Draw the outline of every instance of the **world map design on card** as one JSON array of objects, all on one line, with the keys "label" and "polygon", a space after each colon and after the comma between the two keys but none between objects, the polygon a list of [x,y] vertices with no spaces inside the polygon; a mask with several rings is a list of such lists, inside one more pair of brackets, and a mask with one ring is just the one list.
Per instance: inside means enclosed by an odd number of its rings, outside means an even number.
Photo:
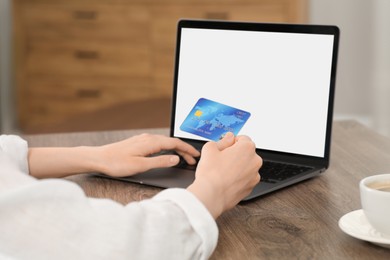
[{"label": "world map design on card", "polygon": [[231,132],[236,136],[249,118],[251,114],[249,112],[223,104],[204,98],[200,98],[194,106],[180,127],[182,131],[193,134],[215,141],[221,140],[227,132]]}]

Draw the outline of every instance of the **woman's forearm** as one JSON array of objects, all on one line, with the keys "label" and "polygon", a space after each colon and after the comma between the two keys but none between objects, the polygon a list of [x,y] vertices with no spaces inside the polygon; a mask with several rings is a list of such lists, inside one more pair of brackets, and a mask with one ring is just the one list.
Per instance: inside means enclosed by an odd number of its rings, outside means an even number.
[{"label": "woman's forearm", "polygon": [[28,156],[29,174],[37,178],[50,178],[63,177],[76,174],[95,171],[99,171],[99,163],[97,155],[98,151],[97,147],[78,146],[80,147],[67,147],[29,148]]}]

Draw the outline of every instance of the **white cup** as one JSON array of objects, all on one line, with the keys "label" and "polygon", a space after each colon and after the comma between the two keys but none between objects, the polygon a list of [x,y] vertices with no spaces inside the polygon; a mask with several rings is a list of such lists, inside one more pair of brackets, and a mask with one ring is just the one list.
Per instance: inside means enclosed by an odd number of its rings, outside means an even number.
[{"label": "white cup", "polygon": [[389,174],[385,174],[370,176],[365,178],[361,180],[359,185],[360,189],[360,193],[362,208],[370,224],[380,233],[390,238],[390,172]]}]

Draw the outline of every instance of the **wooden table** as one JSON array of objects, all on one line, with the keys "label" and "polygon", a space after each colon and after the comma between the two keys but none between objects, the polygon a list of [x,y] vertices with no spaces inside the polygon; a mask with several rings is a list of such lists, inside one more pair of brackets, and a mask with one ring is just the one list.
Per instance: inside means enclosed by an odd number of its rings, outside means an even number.
[{"label": "wooden table", "polygon": [[[390,140],[354,121],[335,122],[333,130],[330,167],[323,175],[254,200],[237,206],[230,211],[223,214],[217,221],[220,232],[218,245],[211,259],[390,259],[390,250],[351,237],[342,232],[338,226],[338,220],[346,213],[361,208],[358,185],[360,179],[368,175],[390,172]],[[96,177],[87,174],[67,178],[81,186],[89,197],[110,198],[123,204],[151,197],[161,189]],[[25,136],[31,146],[62,146],[85,145],[99,145],[119,140],[143,132],[163,134],[168,134],[168,128],[155,129],[78,133],[35,135]]]}]

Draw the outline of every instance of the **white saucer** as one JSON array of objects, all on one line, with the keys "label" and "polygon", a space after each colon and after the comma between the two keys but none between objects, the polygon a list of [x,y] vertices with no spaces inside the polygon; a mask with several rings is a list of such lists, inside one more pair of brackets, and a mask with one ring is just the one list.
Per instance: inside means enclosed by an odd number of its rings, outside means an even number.
[{"label": "white saucer", "polygon": [[353,237],[366,241],[370,242],[383,247],[390,248],[390,237],[386,237],[373,228],[368,221],[362,209],[356,210],[348,213],[339,219],[339,226],[343,232]]}]

